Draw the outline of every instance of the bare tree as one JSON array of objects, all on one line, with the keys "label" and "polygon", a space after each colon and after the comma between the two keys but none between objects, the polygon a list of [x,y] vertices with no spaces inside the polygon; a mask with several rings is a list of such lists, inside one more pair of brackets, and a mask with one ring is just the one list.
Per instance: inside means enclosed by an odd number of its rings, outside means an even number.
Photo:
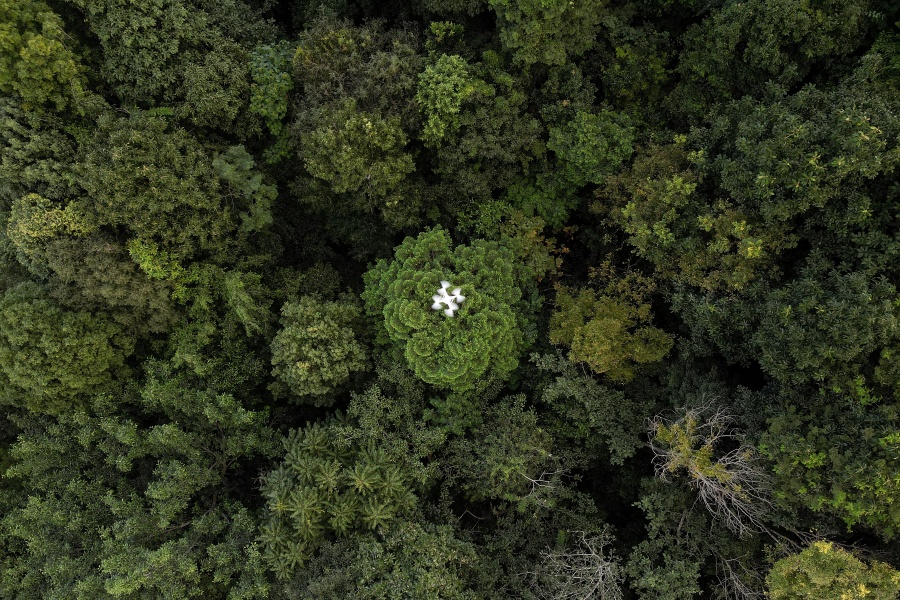
[{"label": "bare tree", "polygon": [[[671,474],[682,470],[687,472],[690,485],[697,490],[699,498],[712,515],[738,536],[767,531],[764,521],[765,514],[772,506],[769,477],[759,465],[754,447],[743,443],[743,435],[730,427],[733,420],[725,409],[708,404],[695,408],[683,408],[677,420],[668,420],[661,416],[651,419],[649,427],[650,445],[654,453],[654,464],[657,477],[666,481]],[[722,454],[723,446],[737,446]]]},{"label": "bare tree", "polygon": [[589,535],[582,531],[568,532],[577,535],[575,545],[564,549],[545,552],[536,578],[535,593],[544,600],[619,600],[623,598],[622,585],[624,578],[620,565],[608,550],[613,540],[611,533],[605,530],[599,534]]},{"label": "bare tree", "polygon": [[764,577],[756,566],[749,563],[747,556],[726,558],[720,555],[716,555],[716,580],[715,591],[719,597],[728,600],[763,600],[766,596],[764,591],[765,587]]}]

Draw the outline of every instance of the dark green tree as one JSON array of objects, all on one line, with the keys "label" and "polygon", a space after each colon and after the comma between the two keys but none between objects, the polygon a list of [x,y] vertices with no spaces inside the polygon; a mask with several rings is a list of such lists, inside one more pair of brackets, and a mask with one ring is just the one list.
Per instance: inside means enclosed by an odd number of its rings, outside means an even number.
[{"label": "dark green tree", "polygon": [[556,301],[557,309],[551,317],[549,336],[551,342],[570,346],[569,359],[575,362],[585,362],[595,373],[604,374],[612,381],[626,382],[632,379],[637,365],[661,360],[673,346],[672,336],[651,325],[652,315],[648,297],[656,289],[653,281],[636,273],[618,276],[608,262],[595,272],[599,279],[601,290],[581,289],[576,296],[563,287],[558,288]]},{"label": "dark green tree", "polygon": [[584,53],[593,45],[605,3],[601,0],[526,0],[522,1],[502,0],[490,0],[490,6],[497,14],[501,40],[506,48],[513,52],[515,60],[527,66],[536,63],[555,65],[563,64],[568,56],[576,57]]},{"label": "dark green tree", "polygon": [[433,598],[441,600],[473,600],[484,597],[480,573],[483,557],[479,555],[477,547],[456,537],[452,527],[445,525],[438,526],[413,521],[401,523],[384,534],[359,534],[335,542],[323,544],[319,555],[315,557],[297,578],[284,585],[284,593],[274,597],[302,600],[321,598],[346,598],[350,600],[399,600],[409,598]]},{"label": "dark green tree", "polygon": [[[174,372],[170,366],[157,362],[147,365],[147,381],[135,397],[97,396],[89,410],[69,410],[57,420],[31,418],[19,422],[24,432],[12,450],[13,466],[4,482],[16,482],[15,503],[0,525],[4,542],[12,551],[0,583],[4,593],[16,597],[97,599],[139,597],[196,598],[232,597],[246,599],[267,597],[268,585],[257,537],[257,522],[246,492],[253,484],[253,460],[272,456],[276,444],[264,411],[250,410],[232,396],[192,387],[192,380]],[[151,426],[116,412],[124,404],[150,417]]]}]

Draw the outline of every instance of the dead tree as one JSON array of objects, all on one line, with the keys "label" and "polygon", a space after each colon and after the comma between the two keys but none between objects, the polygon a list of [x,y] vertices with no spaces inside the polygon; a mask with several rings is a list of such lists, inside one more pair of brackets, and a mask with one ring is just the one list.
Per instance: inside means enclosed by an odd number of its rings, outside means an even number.
[{"label": "dead tree", "polygon": [[[768,530],[764,523],[764,516],[772,506],[769,477],[758,462],[755,450],[751,445],[743,443],[743,436],[731,427],[732,419],[724,408],[715,408],[708,404],[697,408],[683,408],[678,419],[670,420],[660,416],[651,419],[649,427],[650,445],[654,453],[654,464],[657,477],[667,481],[674,472],[687,472],[689,485],[697,491],[699,499],[713,516],[739,537]],[[723,446],[738,446],[723,452]]]}]

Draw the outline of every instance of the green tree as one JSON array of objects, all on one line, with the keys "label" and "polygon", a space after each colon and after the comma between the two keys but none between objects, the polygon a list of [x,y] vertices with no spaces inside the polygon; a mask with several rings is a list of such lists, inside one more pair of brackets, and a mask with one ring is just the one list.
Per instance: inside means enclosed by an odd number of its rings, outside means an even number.
[{"label": "green tree", "polygon": [[249,87],[248,48],[266,42],[274,38],[274,27],[262,20],[257,12],[240,0],[230,0],[220,3],[202,2],[192,3],[179,0],[157,0],[136,4],[115,0],[70,0],[82,12],[82,18],[98,43],[99,74],[121,102],[146,108],[156,105],[174,106],[199,125],[228,128],[248,103]]},{"label": "green tree", "polygon": [[4,212],[16,201],[27,194],[36,194],[55,201],[69,200],[80,192],[72,175],[77,145],[75,137],[65,131],[68,125],[56,116],[45,114],[39,119],[23,109],[13,98],[4,96],[0,101],[0,195]]},{"label": "green tree", "polygon": [[429,406],[425,385],[400,363],[387,364],[376,367],[377,378],[365,392],[352,394],[347,413],[355,425],[351,434],[360,441],[372,441],[401,465],[416,485],[427,487],[439,478],[441,461],[436,458],[448,437],[448,432],[445,428],[426,421],[426,412]]},{"label": "green tree", "polygon": [[562,175],[572,184],[579,187],[590,183],[599,184],[618,167],[631,156],[633,149],[634,131],[624,116],[608,111],[604,111],[599,114],[578,112],[572,121],[558,128],[551,128],[549,134],[548,148],[556,154],[562,166]]},{"label": "green tree", "polygon": [[624,230],[638,254],[652,262],[659,273],[665,278],[709,289],[724,288],[740,289],[765,272],[770,265],[771,255],[796,242],[776,226],[767,229],[752,220],[744,209],[723,198],[707,204],[698,190],[700,179],[689,163],[690,156],[679,142],[669,147],[651,147],[638,157],[629,171],[608,178],[605,186],[597,191],[598,202],[593,206],[596,211],[607,214]]},{"label": "green tree", "polygon": [[120,335],[121,329],[104,318],[89,313],[64,311],[48,298],[45,290],[35,283],[26,282],[8,290],[0,300],[0,366],[6,386],[4,403],[12,402],[31,411],[54,414],[69,410],[83,401],[85,395],[103,391],[109,387],[117,370],[123,366],[125,357],[130,353],[129,340]]},{"label": "green tree", "polygon": [[483,597],[480,576],[482,558],[473,544],[457,538],[451,526],[405,521],[383,534],[362,534],[322,545],[321,554],[313,558],[297,579],[290,582],[283,587],[290,590],[284,597],[300,600],[312,600],[318,598],[346,598],[350,600],[400,600],[408,598],[432,598],[440,600],[474,600]]},{"label": "green tree", "polygon": [[301,297],[298,301],[285,303],[281,312],[281,328],[271,343],[273,374],[292,395],[317,405],[334,403],[334,397],[328,396],[349,379],[352,374],[367,369],[367,350],[359,340],[361,309],[351,302],[324,302],[314,297]]},{"label": "green tree", "polygon": [[652,403],[639,395],[627,395],[622,391],[602,384],[559,354],[535,355],[530,358],[540,372],[546,373],[547,381],[541,391],[540,399],[542,407],[540,414],[550,435],[561,445],[567,441],[569,453],[581,455],[589,462],[602,458],[611,465],[623,465],[643,444],[647,414],[651,414]]},{"label": "green tree", "polygon": [[821,515],[836,515],[849,529],[870,527],[885,539],[893,539],[900,530],[900,516],[896,498],[900,497],[900,422],[895,405],[887,404],[863,407],[857,399],[820,389],[804,393],[802,388],[781,391],[785,401],[778,414],[769,419],[768,428],[760,437],[758,446],[761,452],[772,464],[774,498],[784,507],[805,507]]},{"label": "green tree", "polygon": [[483,423],[472,432],[472,437],[458,437],[448,445],[449,455],[445,462],[449,474],[446,478],[452,488],[462,490],[470,501],[495,499],[515,503],[520,510],[525,510],[532,505],[552,505],[554,487],[559,485],[563,469],[554,456],[551,436],[539,425],[536,412],[525,409],[525,397],[520,395],[505,400],[488,408]]},{"label": "green tree", "polygon": [[307,170],[311,175],[326,182],[334,193],[348,195],[352,206],[357,210],[368,213],[379,208],[386,220],[409,209],[397,205],[406,200],[398,194],[398,188],[406,176],[415,170],[411,155],[404,150],[408,140],[396,117],[387,120],[359,111],[354,101],[349,100],[334,106],[323,107],[313,119],[314,124],[311,131],[301,138],[300,152]]},{"label": "green tree", "polygon": [[[364,277],[366,289],[363,295],[367,313],[378,320],[383,342],[392,342],[398,345],[411,369],[424,381],[442,387],[460,391],[472,389],[478,379],[490,373],[502,379],[515,369],[525,342],[523,332],[529,319],[528,314],[516,314],[523,295],[522,289],[528,283],[516,267],[512,252],[496,243],[477,240],[471,245],[452,247],[450,237],[440,228],[421,233],[417,238],[408,237],[397,249],[393,261],[380,260]],[[459,312],[451,316],[432,308],[442,280],[460,288],[465,300],[459,304]]]},{"label": "green tree", "polygon": [[288,109],[288,96],[293,86],[290,70],[291,48],[289,44],[283,42],[276,45],[262,45],[255,48],[251,54],[250,71],[253,82],[251,86],[251,97],[249,110],[265,119],[267,127],[273,135],[277,135],[282,131],[283,121]]},{"label": "green tree", "polygon": [[481,62],[473,64],[454,56],[437,55],[434,64],[420,75],[416,98],[426,124],[422,138],[434,148],[427,156],[432,170],[443,180],[436,190],[446,212],[457,212],[478,200],[486,200],[492,197],[492,191],[504,189],[519,178],[545,152],[540,122],[528,114],[524,81],[519,80],[510,72],[499,54],[490,51],[483,53]]},{"label": "green tree", "polygon": [[477,78],[468,62],[458,55],[441,54],[432,64],[427,65],[419,77],[416,99],[425,119],[421,138],[428,144],[438,146],[444,137],[456,133],[462,125],[460,115],[463,103],[477,93],[490,93],[490,89],[485,82]]},{"label": "green tree", "polygon": [[101,118],[90,142],[84,145],[79,166],[80,182],[89,195],[81,204],[93,225],[125,229],[136,242],[169,254],[171,260],[183,261],[209,253],[225,258],[234,249],[233,242],[238,214],[219,194],[220,184],[211,160],[200,143],[184,129],[174,127],[164,118],[137,113],[129,118],[116,118],[108,114]]},{"label": "green tree", "polygon": [[771,375],[787,385],[813,381],[837,391],[854,391],[866,373],[872,380],[870,358],[898,336],[896,290],[885,280],[870,281],[863,273],[840,273],[816,274],[810,273],[770,293],[761,309],[763,316],[753,339],[761,366]]},{"label": "green tree", "polygon": [[302,121],[304,112],[352,99],[360,111],[387,119],[398,117],[403,131],[410,132],[417,129],[418,117],[414,96],[422,58],[417,50],[418,40],[411,30],[402,28],[387,30],[376,21],[359,26],[322,14],[312,22],[299,36],[299,42],[293,58],[293,78],[298,89],[296,117]]},{"label": "green tree", "polygon": [[[254,460],[272,455],[276,445],[273,432],[266,427],[267,413],[249,409],[233,396],[196,388],[192,379],[174,372],[168,364],[154,362],[146,364],[147,380],[136,395],[94,397],[89,412],[71,409],[57,419],[32,419],[20,422],[25,432],[12,450],[14,464],[4,482],[16,482],[16,503],[0,524],[3,540],[14,548],[8,568],[2,574],[3,591],[23,598],[74,598],[79,600],[142,597],[165,597],[174,599],[231,597],[244,599],[265,598],[268,591],[254,511],[243,499],[253,484]],[[121,405],[147,417],[148,425],[119,413]]]},{"label": "green tree", "polygon": [[238,44],[224,38],[216,41],[213,50],[195,57],[184,65],[182,78],[184,101],[175,113],[180,117],[187,118],[192,123],[202,127],[217,128],[235,132],[242,138],[248,133],[258,131],[260,126],[247,115],[248,110],[252,113],[252,105],[248,107],[247,100],[251,87],[247,64],[248,58],[247,52]]},{"label": "green tree", "polygon": [[501,40],[506,48],[514,53],[515,60],[527,66],[536,63],[555,65],[563,64],[569,56],[576,57],[584,53],[593,45],[605,3],[599,0],[526,0],[522,1],[504,0],[490,0],[490,6],[497,14]]},{"label": "green tree", "polygon": [[47,267],[53,256],[48,247],[55,241],[69,237],[79,237],[92,233],[96,229],[78,203],[69,203],[63,208],[58,207],[51,201],[36,194],[28,194],[16,200],[11,207],[6,233],[17,253],[20,262],[35,274],[45,276],[49,274]]},{"label": "green tree", "polygon": [[895,599],[900,592],[900,572],[881,562],[875,561],[868,565],[846,550],[826,541],[817,541],[796,554],[783,558],[775,563],[766,579],[772,600],[799,600],[809,598],[825,600],[854,600],[858,599],[885,600]]},{"label": "green tree", "polygon": [[724,4],[685,34],[685,49],[680,56],[679,70],[688,82],[701,82],[715,91],[714,101],[743,94],[753,94],[769,81],[788,86],[804,80],[816,64],[848,54],[862,44],[871,22],[867,13],[874,8],[875,3],[865,0],[838,3],[831,0],[778,0],[774,2],[751,1],[747,2]]},{"label": "green tree", "polygon": [[48,242],[43,250],[50,273],[47,284],[49,295],[67,309],[83,312],[104,313],[113,321],[122,326],[125,332],[138,337],[166,332],[179,320],[180,315],[172,298],[173,286],[167,282],[149,279],[115,241],[107,236],[97,235],[83,238],[61,238]]}]

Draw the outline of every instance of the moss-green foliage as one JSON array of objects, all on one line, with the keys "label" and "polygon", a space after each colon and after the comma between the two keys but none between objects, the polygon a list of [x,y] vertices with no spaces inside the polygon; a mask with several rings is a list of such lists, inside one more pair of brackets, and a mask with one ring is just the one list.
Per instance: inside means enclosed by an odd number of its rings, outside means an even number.
[{"label": "moss-green foliage", "polygon": [[[371,249],[372,227],[384,223],[393,229],[420,223],[422,205],[428,201],[407,177],[415,170],[413,156],[406,144],[416,136],[419,116],[413,97],[422,57],[414,50],[418,40],[411,32],[400,30],[386,31],[376,23],[357,26],[322,13],[301,36],[292,59],[295,94],[288,118],[290,122],[278,143],[281,158],[298,157],[305,169],[295,178],[292,189],[295,198],[314,212],[316,221],[329,230],[331,236],[344,242],[351,240],[361,253]],[[373,222],[373,214],[382,217]]]},{"label": "moss-green foliage", "polygon": [[4,0],[0,5],[0,81],[0,93],[18,95],[22,101],[22,109],[36,111],[49,107],[57,111],[76,106],[85,92],[84,68],[67,43],[62,21],[44,2],[32,0]]},{"label": "moss-green foliage", "polygon": [[261,531],[266,560],[279,578],[286,578],[308,561],[322,542],[335,536],[342,537],[359,530],[389,531],[415,503],[407,473],[382,450],[373,444],[355,443],[341,435],[342,426],[335,422],[323,425],[315,423],[291,432],[284,440],[285,458],[283,463],[266,475],[262,488],[266,500],[267,516]]},{"label": "moss-green foliage", "polygon": [[248,100],[249,87],[247,46],[268,42],[273,34],[273,28],[261,20],[256,12],[240,0],[218,3],[204,2],[190,3],[179,0],[153,0],[136,4],[119,0],[71,0],[81,11],[81,18],[100,45],[99,60],[100,74],[122,103],[147,107],[161,103],[165,106],[182,105],[183,114],[199,125],[229,129],[238,112],[244,110]]},{"label": "moss-green foliage", "polygon": [[450,526],[437,526],[410,521],[401,523],[384,534],[357,535],[323,546],[321,554],[313,559],[298,578],[285,583],[286,597],[307,600],[323,598],[345,598],[349,600],[401,600],[409,598],[432,598],[440,600],[473,600],[483,597],[480,591],[479,571],[483,560],[474,544],[458,539]]},{"label": "moss-green foliage", "polygon": [[497,13],[500,30],[500,37],[505,47],[513,52],[516,61],[529,65],[536,63],[555,65],[563,64],[568,56],[579,56],[589,49],[593,43],[605,3],[601,0],[490,0],[490,6]]},{"label": "moss-green foliage", "polygon": [[[433,153],[434,171],[442,179],[441,195],[445,200],[444,210],[456,212],[473,202],[488,199],[494,190],[501,190],[512,183],[545,153],[542,124],[527,112],[527,97],[522,80],[516,78],[499,54],[488,51],[483,54],[481,63],[469,63],[463,99],[441,88],[463,75],[454,71],[433,73],[434,77],[420,80],[420,86],[425,82],[429,87],[420,87],[420,94],[425,94],[429,101],[421,106],[432,112],[443,103],[446,110],[460,101],[458,113],[446,112],[443,119],[448,119],[449,128],[445,128],[438,147]],[[425,112],[426,118],[440,113]],[[461,68],[462,64],[454,60],[453,64]]]},{"label": "moss-green foliage", "polygon": [[657,122],[662,117],[658,108],[665,98],[667,84],[671,76],[669,66],[673,53],[671,47],[672,37],[664,27],[644,20],[634,19],[627,9],[618,14],[612,13],[605,15],[601,22],[602,29],[598,39],[599,63],[595,63],[600,71],[601,86],[608,101],[618,107],[624,107],[643,116],[648,122]]},{"label": "moss-green foliage", "polygon": [[375,383],[362,393],[353,394],[348,410],[348,416],[352,417],[356,425],[353,434],[359,440],[375,443],[402,465],[416,485],[424,485],[432,483],[439,477],[440,462],[432,460],[449,436],[447,430],[439,425],[425,422],[425,412],[429,404],[426,395],[426,386],[401,364],[379,365]]},{"label": "moss-green foliage", "polygon": [[277,135],[282,131],[282,119],[287,115],[288,95],[292,88],[290,69],[291,48],[289,44],[281,43],[275,46],[261,45],[254,49],[250,62],[250,71],[253,82],[251,88],[250,111],[261,116],[272,134]]},{"label": "moss-green foliage", "polygon": [[705,547],[709,524],[703,516],[684,510],[692,499],[681,490],[657,487],[645,482],[638,506],[646,515],[648,536],[632,550],[625,570],[632,580],[631,585],[640,599],[677,600],[691,600],[702,592],[699,581],[701,565],[709,550]]},{"label": "moss-green foliage", "polygon": [[450,445],[447,464],[460,489],[473,501],[492,499],[516,503],[522,511],[530,505],[547,502],[548,491],[561,471],[554,460],[551,436],[539,426],[535,411],[525,409],[523,396],[506,399],[486,411],[484,423],[474,431],[475,445],[470,439],[458,438]]},{"label": "moss-green foliage", "polygon": [[48,290],[51,297],[69,309],[86,312],[103,312],[127,331],[137,336],[166,332],[180,317],[171,296],[173,289],[169,283],[148,278],[115,241],[107,236],[92,236],[84,238],[62,238],[46,245],[47,266],[52,273],[48,280]]},{"label": "moss-green foliage", "polygon": [[83,208],[95,225],[126,229],[136,241],[172,254],[174,260],[183,260],[195,257],[203,251],[221,253],[227,249],[236,226],[237,213],[229,206],[224,206],[219,193],[219,184],[210,158],[196,139],[183,129],[173,126],[164,118],[137,113],[130,118],[103,117],[91,141],[83,150],[83,158],[80,167],[81,183],[89,194]]},{"label": "moss-green foliage", "polygon": [[27,194],[35,193],[53,200],[67,199],[73,192],[74,179],[71,175],[76,144],[72,136],[63,131],[65,124],[60,119],[45,115],[38,119],[32,118],[28,111],[23,110],[12,97],[0,98],[0,188],[4,210],[8,208],[12,203]]},{"label": "moss-green foliage", "polygon": [[689,31],[685,38],[686,49],[682,54],[679,69],[689,79],[700,80],[720,93],[754,93],[768,81],[790,86],[801,80],[818,61],[847,53],[858,46],[870,21],[867,13],[876,4],[867,0],[846,2],[795,0],[779,0],[767,3],[752,1],[724,5]]},{"label": "moss-green foliage", "polygon": [[[386,118],[398,116],[406,132],[418,121],[418,112],[413,98],[423,58],[416,51],[417,39],[411,31],[400,28],[387,30],[374,21],[358,27],[347,21],[339,21],[326,13],[315,19],[299,37],[299,43],[293,57],[293,78],[300,92],[297,97],[302,107],[314,109],[342,100],[353,99],[360,110]],[[296,116],[301,119],[305,110],[299,110]]]},{"label": "moss-green foliage", "polygon": [[787,384],[815,381],[836,391],[852,392],[863,371],[871,372],[870,357],[898,336],[896,290],[885,281],[869,281],[861,273],[833,274],[805,277],[770,293],[762,310],[763,317],[754,340],[759,352],[758,359],[762,367],[775,378]]},{"label": "moss-green foliage", "polygon": [[313,297],[301,297],[299,301],[286,303],[281,310],[281,328],[275,336],[271,346],[272,354],[273,374],[294,396],[316,404],[332,404],[333,398],[325,397],[348,380],[352,374],[367,369],[367,352],[365,346],[357,339],[362,310],[350,302],[323,302]]},{"label": "moss-green foliage", "polygon": [[241,220],[240,231],[245,234],[263,230],[272,223],[271,208],[277,193],[275,186],[263,182],[263,175],[255,169],[255,162],[244,146],[232,146],[212,160],[212,166],[223,182],[226,195],[240,197],[247,209],[239,214]]},{"label": "moss-green foliage", "polygon": [[860,599],[889,600],[896,598],[900,591],[900,573],[883,562],[875,561],[868,565],[848,551],[827,541],[820,541],[812,544],[798,553],[777,561],[766,578],[770,596],[773,600],[799,600],[803,599],[840,600]]},{"label": "moss-green foliage", "polygon": [[111,383],[115,371],[122,366],[129,349],[120,346],[128,341],[119,336],[120,330],[115,324],[89,313],[64,311],[46,297],[46,292],[39,286],[30,282],[21,284],[7,291],[0,300],[0,362],[5,386],[14,386],[4,391],[4,403],[12,403],[35,412],[57,413],[72,409],[84,399],[84,395],[103,391]]},{"label": "moss-green foliage", "polygon": [[[0,599],[43,600],[516,599],[699,600],[897,595],[885,582],[900,564],[900,27],[900,4],[889,0],[85,0],[0,0],[0,434]],[[445,280],[464,297],[450,316],[432,306]]]},{"label": "moss-green foliage", "polygon": [[598,200],[594,208],[601,212],[609,211],[627,234],[630,242],[641,256],[653,262],[659,273],[665,277],[706,288],[728,287],[741,289],[764,271],[769,253],[779,251],[794,242],[776,229],[767,229],[752,222],[745,211],[724,198],[705,206],[698,193],[699,177],[689,165],[690,155],[677,143],[669,148],[648,148],[648,154],[636,159],[630,172],[609,179],[605,188],[597,192]]},{"label": "moss-green foliage", "polygon": [[542,413],[550,433],[559,443],[566,439],[575,449],[573,453],[583,452],[590,461],[603,459],[614,465],[621,465],[642,446],[646,427],[646,416],[651,413],[652,403],[645,398],[628,396],[620,390],[601,384],[594,378],[560,355],[547,354],[542,356],[532,354],[532,360],[538,369],[548,374],[548,381],[540,396],[541,405],[548,407]]},{"label": "moss-green foliage", "polygon": [[552,343],[570,346],[569,359],[578,362],[585,362],[595,373],[604,374],[612,381],[628,381],[633,379],[637,365],[659,361],[668,353],[673,344],[672,336],[651,325],[652,315],[648,297],[654,290],[653,282],[637,274],[630,274],[619,279],[607,263],[603,290],[582,289],[575,295],[565,288],[559,288],[556,299],[557,309],[551,318],[549,336]]},{"label": "moss-green foliage", "polygon": [[[526,283],[516,268],[512,252],[496,243],[477,241],[470,246],[453,246],[448,234],[439,228],[421,234],[416,238],[408,238],[397,248],[393,261],[381,261],[365,275],[366,290],[363,296],[368,314],[377,320],[388,341],[398,345],[411,369],[425,382],[458,391],[470,390],[479,378],[489,373],[500,378],[506,377],[516,366],[524,344],[523,327],[529,315],[516,316],[516,308],[522,298],[522,288]],[[445,280],[460,288],[465,299],[453,318],[432,309],[433,297]]]},{"label": "moss-green foliage", "polygon": [[[216,45],[216,51],[209,52],[185,65],[183,72],[184,102],[178,112],[179,116],[184,116],[192,123],[201,127],[218,128],[228,130],[237,129],[240,136],[247,130],[258,129],[253,121],[246,116],[247,100],[250,85],[247,65],[247,52],[239,45],[227,39],[220,39]],[[246,124],[235,122],[245,120]]]},{"label": "moss-green foliage", "polygon": [[414,170],[412,157],[403,149],[408,141],[396,116],[388,120],[359,111],[353,100],[339,105],[325,107],[315,119],[314,129],[301,139],[300,150],[306,169],[311,175],[328,183],[332,191],[338,194],[350,193],[356,199],[354,203],[359,209],[369,212],[378,207],[387,217],[400,201],[393,193],[405,177]]},{"label": "moss-green foliage", "polygon": [[91,233],[95,229],[77,203],[70,203],[63,208],[56,206],[51,201],[36,194],[28,194],[16,200],[11,207],[6,234],[16,251],[19,261],[37,275],[47,275],[47,265],[53,258],[48,247],[55,241],[71,236],[78,237]]},{"label": "moss-green foliage", "polygon": [[[525,214],[524,209],[520,210],[503,201],[493,201],[480,204],[461,216],[459,225],[473,235],[500,242],[511,250],[516,258],[534,278],[538,280],[556,275],[563,259],[558,256],[566,250],[558,247],[554,238],[548,238],[543,234],[547,224],[540,216]],[[534,212],[542,212],[538,208]]]},{"label": "moss-green foliage", "polygon": [[632,154],[634,134],[626,118],[608,111],[597,114],[578,112],[572,121],[558,128],[552,128],[549,133],[548,148],[556,154],[561,163],[563,177],[576,186],[582,186],[588,183],[599,184]]}]

